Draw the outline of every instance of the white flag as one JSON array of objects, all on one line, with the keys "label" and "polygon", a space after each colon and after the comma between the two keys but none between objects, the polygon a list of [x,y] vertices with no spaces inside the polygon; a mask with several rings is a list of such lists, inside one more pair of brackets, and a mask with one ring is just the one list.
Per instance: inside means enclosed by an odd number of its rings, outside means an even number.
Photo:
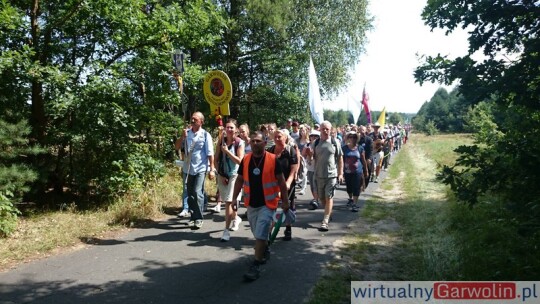
[{"label": "white flag", "polygon": [[348,109],[351,114],[353,118],[353,123],[356,124],[361,112],[361,107],[360,102],[356,100],[353,96],[348,95],[347,98],[347,105]]},{"label": "white flag", "polygon": [[319,87],[317,77],[313,62],[310,56],[309,79],[309,86],[308,97],[312,116],[315,121],[320,124],[324,121],[323,106],[320,95]]}]

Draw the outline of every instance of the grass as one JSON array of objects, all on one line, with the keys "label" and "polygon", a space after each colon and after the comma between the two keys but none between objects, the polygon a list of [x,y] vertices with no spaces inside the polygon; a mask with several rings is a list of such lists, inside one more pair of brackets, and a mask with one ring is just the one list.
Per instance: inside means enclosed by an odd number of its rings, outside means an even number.
[{"label": "grass", "polygon": [[[9,238],[0,238],[0,270],[4,270],[21,262],[40,258],[90,242],[105,238],[112,234],[123,231],[128,227],[136,227],[145,221],[160,218],[167,214],[172,214],[179,211],[182,191],[182,180],[177,168],[169,168],[168,174],[164,177],[153,182],[144,189],[139,190],[119,198],[106,209],[88,211],[78,210],[75,204],[68,205],[60,210],[43,213],[35,213],[20,217],[15,231]],[[215,182],[206,182],[208,194],[214,194],[216,190]]]},{"label": "grass", "polygon": [[[459,265],[458,254],[454,246],[456,242],[452,234],[447,234],[452,222],[446,217],[450,213],[447,197],[448,190],[435,179],[437,164],[451,165],[456,156],[453,150],[460,144],[471,142],[468,137],[461,135],[441,135],[429,137],[415,134],[412,139],[393,159],[387,177],[381,184],[375,198],[367,201],[357,222],[361,228],[354,231],[339,253],[340,260],[327,270],[328,274],[323,277],[314,289],[310,303],[350,302],[350,281],[376,280],[431,280],[449,273],[454,273]],[[343,286],[333,292],[333,299],[328,295],[329,285],[339,281]]]},{"label": "grass", "polygon": [[[368,200],[357,222],[357,227],[339,251],[340,259],[333,262],[312,292],[311,303],[344,303],[350,300],[350,281],[407,280],[429,281],[448,280],[515,280],[519,281],[536,280],[540,274],[540,234],[538,230],[526,231],[519,230],[518,219],[511,217],[503,202],[488,196],[480,203],[472,207],[456,202],[451,192],[435,178],[439,165],[452,165],[457,156],[453,151],[457,146],[472,143],[472,137],[464,135],[447,135],[427,136],[415,134],[395,158],[386,179],[382,183],[375,199]],[[330,294],[327,288],[339,284],[343,285]]]}]

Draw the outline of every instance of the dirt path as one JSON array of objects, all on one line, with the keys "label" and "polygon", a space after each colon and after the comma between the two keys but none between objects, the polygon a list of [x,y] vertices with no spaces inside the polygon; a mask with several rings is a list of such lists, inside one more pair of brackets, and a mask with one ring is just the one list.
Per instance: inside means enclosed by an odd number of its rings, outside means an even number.
[{"label": "dirt path", "polygon": [[[436,163],[410,142],[407,147],[399,153],[400,161],[405,162],[415,159],[413,172],[400,171],[396,178],[386,177],[375,192],[365,195],[366,202],[362,215],[350,224],[351,235],[343,239],[342,248],[346,248],[356,242],[355,248],[360,249],[360,257],[352,252],[344,255],[342,266],[350,269],[354,279],[375,281],[380,280],[398,280],[403,279],[403,266],[400,262],[400,258],[407,253],[403,247],[403,230],[396,218],[399,205],[407,203],[408,196],[403,186],[407,178],[414,178],[417,191],[427,200],[440,200],[445,198],[444,186],[435,180]],[[351,264],[356,265],[353,267],[346,266]]]}]

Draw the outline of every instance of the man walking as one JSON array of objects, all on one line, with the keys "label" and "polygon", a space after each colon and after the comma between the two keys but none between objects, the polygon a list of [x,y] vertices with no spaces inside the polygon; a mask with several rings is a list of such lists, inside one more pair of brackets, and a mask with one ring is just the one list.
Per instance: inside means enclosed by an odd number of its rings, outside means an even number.
[{"label": "man walking", "polygon": [[320,140],[315,142],[314,150],[315,174],[317,186],[317,190],[320,201],[324,203],[324,217],[319,231],[329,231],[329,222],[333,207],[333,199],[336,186],[343,181],[343,153],[340,145],[330,136],[332,127],[331,123],[328,121],[322,121],[320,128]]},{"label": "man walking", "polygon": [[210,166],[209,177],[212,181],[215,177],[214,156],[213,142],[210,134],[202,128],[204,121],[204,115],[200,112],[194,112],[191,118],[191,128],[186,128],[181,139],[185,140],[186,158],[184,161],[183,171],[186,176],[186,184],[189,208],[192,212],[189,224],[193,229],[200,229],[203,224],[204,192],[204,182],[208,166]]},{"label": "man walking", "polygon": [[365,181],[364,185],[367,187],[370,181],[370,178],[373,172],[372,152],[373,148],[373,139],[367,134],[367,130],[365,126],[360,126],[359,131],[360,129],[360,139],[358,144],[364,148],[366,163],[367,161],[368,176]]},{"label": "man walking", "polygon": [[289,203],[287,193],[287,187],[281,167],[277,162],[276,155],[269,153],[265,149],[266,144],[263,133],[256,131],[250,135],[250,141],[252,153],[246,154],[239,167],[238,175],[234,188],[233,198],[237,198],[243,186],[244,194],[244,205],[248,208],[247,212],[248,220],[250,224],[251,230],[255,238],[255,259],[248,272],[244,274],[244,278],[249,281],[254,281],[260,276],[260,266],[266,262],[265,256],[268,246],[268,240],[274,213],[278,206],[281,197],[283,211],[289,210]]}]

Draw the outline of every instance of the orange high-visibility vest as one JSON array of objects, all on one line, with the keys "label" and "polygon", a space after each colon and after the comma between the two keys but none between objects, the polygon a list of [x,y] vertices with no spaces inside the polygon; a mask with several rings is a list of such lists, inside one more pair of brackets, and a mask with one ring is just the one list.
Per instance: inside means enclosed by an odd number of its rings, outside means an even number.
[{"label": "orange high-visibility vest", "polygon": [[[274,154],[265,152],[265,159],[262,172],[262,182],[265,201],[266,206],[270,209],[275,209],[278,207],[280,188],[278,184],[278,181],[275,175],[275,171],[276,159]],[[249,169],[249,164],[251,160],[252,153],[247,153],[244,158],[243,174],[244,204],[245,206],[249,206],[250,194]]]}]

